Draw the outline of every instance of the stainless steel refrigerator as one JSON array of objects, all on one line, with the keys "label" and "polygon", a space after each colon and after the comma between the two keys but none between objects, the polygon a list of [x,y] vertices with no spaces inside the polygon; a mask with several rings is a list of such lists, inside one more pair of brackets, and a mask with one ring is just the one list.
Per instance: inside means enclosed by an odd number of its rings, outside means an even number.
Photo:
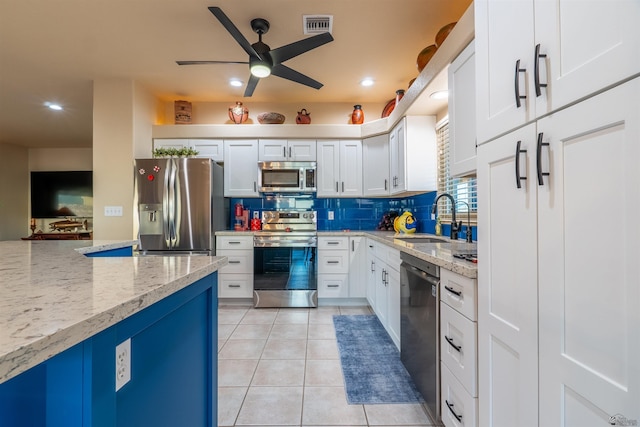
[{"label": "stainless steel refrigerator", "polygon": [[139,227],[139,250],[144,253],[171,252],[186,252],[215,254],[215,232],[226,229],[229,216],[228,202],[223,195],[223,168],[209,158],[172,158],[170,159],[135,159],[135,193]]}]

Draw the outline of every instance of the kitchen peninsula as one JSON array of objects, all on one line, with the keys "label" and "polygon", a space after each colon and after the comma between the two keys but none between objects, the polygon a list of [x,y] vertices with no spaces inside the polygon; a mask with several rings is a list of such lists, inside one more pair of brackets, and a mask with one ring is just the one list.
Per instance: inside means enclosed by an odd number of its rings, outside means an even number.
[{"label": "kitchen peninsula", "polygon": [[[202,256],[119,256],[136,242],[67,241],[0,241],[0,426],[71,426],[180,425],[203,426],[215,425],[216,415],[217,270],[226,264],[226,258]],[[116,346],[127,340],[131,346],[123,366],[131,371],[131,380],[116,391]]]}]

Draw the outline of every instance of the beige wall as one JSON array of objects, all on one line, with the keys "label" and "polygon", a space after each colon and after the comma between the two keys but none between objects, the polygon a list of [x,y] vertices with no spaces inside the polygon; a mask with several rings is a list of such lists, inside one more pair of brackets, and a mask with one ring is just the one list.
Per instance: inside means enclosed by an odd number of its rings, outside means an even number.
[{"label": "beige wall", "polygon": [[29,171],[71,171],[78,170],[89,171],[93,168],[92,148],[31,148],[29,151]]},{"label": "beige wall", "polygon": [[28,205],[29,201],[29,174],[28,163],[29,159],[28,148],[9,144],[0,144],[0,159],[11,159],[3,163],[0,169],[0,240],[17,240],[30,234]]},{"label": "beige wall", "polygon": [[[94,239],[131,239],[135,235],[133,223],[133,161],[138,145],[142,146],[145,139],[151,140],[151,127],[153,122],[151,118],[155,116],[155,104],[152,98],[147,95],[145,91],[134,82],[126,79],[99,79],[94,82],[93,160],[94,182]],[[104,212],[105,206],[122,206],[123,217],[105,217]]]}]

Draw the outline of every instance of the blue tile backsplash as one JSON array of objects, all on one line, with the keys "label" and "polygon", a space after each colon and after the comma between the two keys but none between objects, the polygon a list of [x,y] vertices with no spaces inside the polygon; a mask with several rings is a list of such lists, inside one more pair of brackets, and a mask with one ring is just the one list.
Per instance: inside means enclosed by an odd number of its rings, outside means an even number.
[{"label": "blue tile backsplash", "polygon": [[[435,221],[431,219],[431,211],[436,192],[432,192],[401,198],[336,198],[330,199],[307,196],[289,197],[268,196],[261,198],[230,198],[231,208],[231,215],[229,224],[234,224],[233,207],[238,202],[251,211],[250,219],[254,211],[275,210],[281,209],[306,210],[316,210],[318,214],[318,231],[364,230],[375,230],[385,212],[394,211],[400,214],[408,210],[412,212],[417,221],[417,232],[424,233],[435,233]],[[449,236],[450,228],[449,224],[443,224],[443,235]],[[329,211],[334,211],[334,220],[328,220]],[[474,242],[476,239],[476,227],[472,227]],[[459,238],[464,240],[464,230]],[[466,223],[462,229],[466,230]]]}]

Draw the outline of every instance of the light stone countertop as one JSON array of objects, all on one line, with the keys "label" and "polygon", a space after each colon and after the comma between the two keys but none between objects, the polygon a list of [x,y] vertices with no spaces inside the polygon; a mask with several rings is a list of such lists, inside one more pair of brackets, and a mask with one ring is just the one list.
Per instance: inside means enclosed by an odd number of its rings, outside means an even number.
[{"label": "light stone countertop", "polygon": [[1,241],[0,246],[0,384],[119,322],[219,269],[227,263],[227,257],[187,256],[86,257],[82,254],[121,248],[136,245],[137,241]]},{"label": "light stone countertop", "polygon": [[[390,231],[344,230],[346,231],[318,231],[318,236],[364,236],[393,247],[399,250],[451,271],[469,278],[477,278],[477,264],[453,257],[456,253],[477,253],[477,242],[467,243],[463,238],[458,240],[451,240],[447,237],[424,233],[400,234]],[[445,241],[441,243],[411,243],[409,239],[414,237],[436,237]],[[230,230],[215,232],[220,236],[243,235],[253,235],[252,231],[243,231],[239,232]],[[400,241],[397,237],[405,239]]]}]

